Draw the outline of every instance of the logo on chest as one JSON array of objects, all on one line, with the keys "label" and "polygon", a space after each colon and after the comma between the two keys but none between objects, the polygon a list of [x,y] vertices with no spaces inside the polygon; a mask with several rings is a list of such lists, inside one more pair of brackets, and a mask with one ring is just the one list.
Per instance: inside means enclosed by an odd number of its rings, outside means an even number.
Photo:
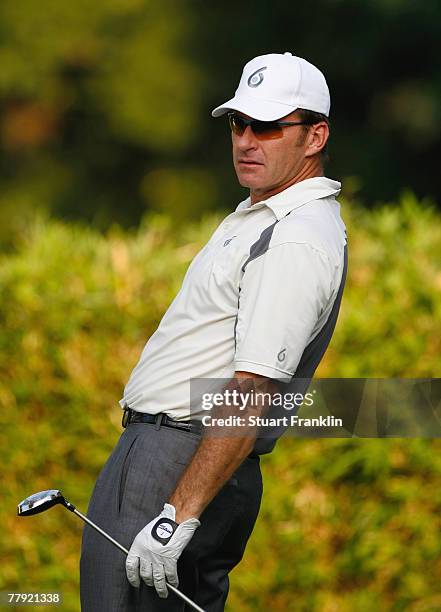
[{"label": "logo on chest", "polygon": [[238,236],[234,236],[230,238],[224,241],[226,242],[223,243],[223,247],[225,247],[229,245],[232,240],[236,237]]}]

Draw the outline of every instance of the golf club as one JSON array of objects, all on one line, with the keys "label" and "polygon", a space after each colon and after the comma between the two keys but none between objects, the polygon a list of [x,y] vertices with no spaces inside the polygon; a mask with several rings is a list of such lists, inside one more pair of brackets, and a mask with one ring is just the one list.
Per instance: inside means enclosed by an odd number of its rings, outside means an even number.
[{"label": "golf club", "polygon": [[[18,516],[27,516],[37,514],[45,511],[55,505],[60,504],[75,514],[97,531],[123,552],[127,555],[129,551],[123,546],[84,515],[72,504],[63,496],[60,490],[46,490],[34,494],[28,497],[18,504]],[[200,612],[205,611],[184,594],[175,587],[166,582],[168,588],[194,609]]]}]

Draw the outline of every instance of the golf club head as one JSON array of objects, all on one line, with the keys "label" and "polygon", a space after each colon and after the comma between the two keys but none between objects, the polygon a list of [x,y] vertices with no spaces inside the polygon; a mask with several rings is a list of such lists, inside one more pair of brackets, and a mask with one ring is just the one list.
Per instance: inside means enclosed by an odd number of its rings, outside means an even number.
[{"label": "golf club head", "polygon": [[28,497],[18,504],[18,516],[27,516],[37,514],[43,512],[57,504],[62,504],[66,506],[65,499],[60,490],[46,490],[34,494]]}]

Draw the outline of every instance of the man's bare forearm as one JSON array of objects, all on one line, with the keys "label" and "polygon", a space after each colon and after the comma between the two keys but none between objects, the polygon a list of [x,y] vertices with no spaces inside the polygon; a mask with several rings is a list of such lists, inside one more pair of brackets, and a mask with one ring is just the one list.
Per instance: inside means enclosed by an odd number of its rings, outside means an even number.
[{"label": "man's bare forearm", "polygon": [[181,522],[192,517],[199,518],[204,509],[251,451],[255,438],[249,437],[238,437],[223,438],[209,437],[202,440],[191,462],[181,478],[175,491],[169,501],[176,509],[176,521]]},{"label": "man's bare forearm", "polygon": [[[192,517],[199,518],[205,508],[244,460],[250,454],[258,431],[249,429],[246,436],[231,435],[222,437],[213,435],[203,437],[191,461],[187,467],[169,501],[176,509],[176,521],[181,522]],[[258,379],[262,392],[275,390],[272,381],[263,377],[243,372],[236,372],[235,379],[239,384],[245,380]]]}]

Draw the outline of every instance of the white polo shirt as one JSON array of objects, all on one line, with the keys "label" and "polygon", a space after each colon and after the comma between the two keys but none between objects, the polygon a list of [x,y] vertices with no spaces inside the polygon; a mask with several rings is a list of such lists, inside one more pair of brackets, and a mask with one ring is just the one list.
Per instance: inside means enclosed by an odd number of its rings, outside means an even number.
[{"label": "white polo shirt", "polygon": [[296,184],[262,202],[252,205],[249,197],[223,220],[202,250],[195,256],[186,273],[180,290],[162,319],[156,331],[147,342],[126,386],[120,403],[140,412],[155,414],[163,411],[179,421],[190,417],[190,379],[195,378],[230,379],[236,371],[246,371],[285,381],[293,376],[305,348],[321,330],[330,313],[342,279],[346,238],[344,224],[340,216],[340,205],[336,200],[341,188],[340,183],[325,177],[315,177]]}]

